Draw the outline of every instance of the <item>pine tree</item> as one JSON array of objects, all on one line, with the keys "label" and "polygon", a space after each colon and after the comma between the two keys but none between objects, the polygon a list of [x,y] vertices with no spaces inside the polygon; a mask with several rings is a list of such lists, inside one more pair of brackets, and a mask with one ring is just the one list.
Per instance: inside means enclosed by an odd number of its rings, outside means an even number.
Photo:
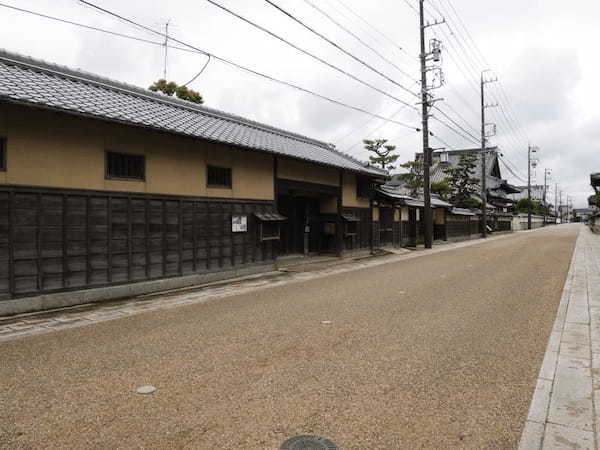
[{"label": "pine tree", "polygon": [[149,90],[156,92],[158,91],[170,96],[176,95],[180,99],[189,101],[194,103],[201,104],[204,102],[201,94],[184,86],[179,86],[174,82],[168,82],[164,79],[160,79],[153,83],[149,88]]},{"label": "pine tree", "polygon": [[473,204],[469,199],[474,195],[479,193],[479,187],[480,179],[472,176],[476,167],[477,156],[469,153],[463,153],[456,167],[447,167],[444,171],[447,176],[446,181],[449,186],[451,191],[450,198],[450,202],[454,205],[460,207],[467,207]]},{"label": "pine tree", "polygon": [[392,164],[398,159],[399,155],[392,154],[395,150],[397,146],[389,145],[384,145],[387,143],[387,139],[367,140],[363,140],[365,149],[376,154],[369,157],[370,162],[375,165],[380,165],[383,170],[392,170],[395,168]]},{"label": "pine tree", "polygon": [[399,178],[403,183],[406,188],[410,191],[411,196],[415,197],[419,196],[423,189],[424,184],[423,179],[423,165],[422,161],[409,161],[399,166],[403,168],[408,169],[408,172],[400,175]]}]

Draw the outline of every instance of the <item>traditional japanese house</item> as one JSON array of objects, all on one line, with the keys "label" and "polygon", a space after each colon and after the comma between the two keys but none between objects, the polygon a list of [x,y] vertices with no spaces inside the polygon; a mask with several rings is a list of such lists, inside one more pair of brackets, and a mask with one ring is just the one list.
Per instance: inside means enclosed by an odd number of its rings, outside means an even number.
[{"label": "traditional japanese house", "polygon": [[[533,184],[531,187],[531,199],[540,202],[544,203],[544,186],[542,185]],[[525,184],[524,186],[514,186],[520,191],[516,193],[511,193],[509,196],[515,203],[522,199],[527,199],[529,194],[528,193],[528,188]]]},{"label": "traditional japanese house", "polygon": [[250,120],[87,73],[9,53],[0,53],[0,301],[0,314],[47,308],[194,284],[204,281],[270,269],[279,255],[327,252],[339,255],[345,250],[371,247],[379,218],[369,199],[374,186],[383,181],[387,174],[341,153],[328,144]]},{"label": "traditional japanese house", "polygon": [[[515,202],[510,198],[510,194],[515,194],[521,192],[521,189],[508,183],[505,179],[502,178],[499,161],[497,147],[491,147],[486,150],[486,180],[487,198],[488,206],[493,207],[492,212],[507,212],[509,207]],[[432,160],[431,179],[432,183],[443,181],[447,176],[446,169],[450,167],[457,167],[462,155],[472,155],[476,157],[474,161],[476,166],[473,170],[472,176],[481,179],[482,169],[481,149],[465,149],[463,150],[457,150],[434,152]],[[416,160],[422,160],[422,154],[416,154]],[[481,194],[481,185],[478,185],[479,193],[478,198]]]},{"label": "traditional japanese house", "polygon": [[[376,190],[375,196],[380,211],[388,211],[388,221],[386,226],[382,220],[379,227],[383,230],[388,230],[385,234],[380,232],[380,243],[382,247],[387,245],[407,247],[412,247],[424,241],[424,231],[422,219],[424,206],[424,199],[419,196],[413,196],[399,181],[390,181]],[[436,196],[431,197],[431,207],[433,211],[433,226],[434,240],[447,240],[446,219],[448,211],[452,210],[452,205]]]}]

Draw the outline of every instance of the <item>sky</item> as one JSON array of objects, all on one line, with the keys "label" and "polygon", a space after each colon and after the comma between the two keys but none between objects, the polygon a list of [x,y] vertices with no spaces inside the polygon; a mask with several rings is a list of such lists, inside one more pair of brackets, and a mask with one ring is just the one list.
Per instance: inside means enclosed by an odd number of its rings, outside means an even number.
[{"label": "sky", "polygon": [[[202,94],[208,106],[327,142],[355,157],[366,160],[362,139],[386,139],[397,148],[400,162],[410,161],[422,148],[418,105],[419,49],[418,0],[269,0],[376,70],[372,70],[292,20],[266,0],[214,0],[371,86],[366,86],[244,22],[205,0],[92,0],[97,5],[162,32],[169,20],[169,36],[248,68],[406,125],[385,121],[327,101],[211,59],[203,72],[188,86]],[[429,127],[440,140],[432,139],[431,147],[457,149],[478,147],[481,120],[479,86],[481,70],[491,70],[485,73],[486,123],[496,124],[496,135],[489,138],[489,145],[497,145],[508,167],[501,165],[503,176],[516,186],[526,184],[528,144],[538,148],[532,183],[544,184],[544,169],[550,169],[548,201],[554,203],[555,186],[578,207],[587,207],[590,172],[600,171],[600,61],[596,47],[600,39],[600,1],[578,0],[575,7],[558,0],[425,0],[426,19],[431,23],[444,19],[446,23],[426,28],[427,41],[434,38],[441,40],[444,85],[432,92],[440,99]],[[68,25],[1,7],[2,26],[0,32],[2,48],[144,87],[163,76],[165,48]],[[159,42],[162,38],[100,12],[75,0],[2,0],[6,4],[108,30]],[[167,55],[167,78],[181,84],[189,82],[206,65],[206,55],[169,48]]]}]

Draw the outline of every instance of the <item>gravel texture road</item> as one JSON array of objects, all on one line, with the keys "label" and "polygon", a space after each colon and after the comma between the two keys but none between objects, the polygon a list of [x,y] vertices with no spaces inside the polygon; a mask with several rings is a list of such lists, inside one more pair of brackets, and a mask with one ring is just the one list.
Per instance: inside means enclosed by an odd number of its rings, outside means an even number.
[{"label": "gravel texture road", "polygon": [[[570,261],[578,227],[567,225],[417,258],[174,309],[151,312],[99,324],[0,343],[0,448],[139,448],[278,449],[282,442],[295,435],[314,434],[329,438],[343,449],[380,449],[517,448]],[[146,384],[158,389],[143,396],[135,391]]]}]

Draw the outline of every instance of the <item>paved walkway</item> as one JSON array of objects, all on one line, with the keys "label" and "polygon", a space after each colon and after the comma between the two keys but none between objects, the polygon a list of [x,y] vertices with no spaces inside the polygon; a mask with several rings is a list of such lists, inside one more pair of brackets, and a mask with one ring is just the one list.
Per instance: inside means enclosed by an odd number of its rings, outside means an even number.
[{"label": "paved walkway", "polygon": [[[178,448],[278,450],[286,439],[307,434],[326,437],[343,450],[388,449],[517,449],[559,303],[580,226],[564,226],[455,246],[440,246],[431,252],[412,252],[409,259],[387,264],[385,257],[365,260],[370,267],[323,276],[306,281],[284,283],[213,301],[195,303],[125,316],[118,319],[0,342],[0,448]],[[188,296],[203,295],[203,290],[177,293],[165,305]],[[158,388],[152,395],[138,395],[136,389],[149,384]]]},{"label": "paved walkway", "polygon": [[[290,283],[312,280],[326,276],[387,264],[470,246],[483,242],[482,238],[460,242],[439,244],[431,250],[408,251],[404,249],[393,251],[391,255],[348,260],[340,263],[339,260],[320,262],[316,264],[300,264],[293,267],[284,267],[281,271],[250,276],[238,279],[212,283],[202,286],[150,294],[109,302],[83,305],[54,311],[20,315],[6,318],[0,318],[0,342],[29,336],[85,326],[147,312],[173,308],[251,292]],[[517,234],[501,234],[487,238],[488,241],[506,238]]]},{"label": "paved walkway", "polygon": [[600,236],[592,234],[590,229],[581,227],[552,333],[550,337],[519,449],[600,449]]}]

